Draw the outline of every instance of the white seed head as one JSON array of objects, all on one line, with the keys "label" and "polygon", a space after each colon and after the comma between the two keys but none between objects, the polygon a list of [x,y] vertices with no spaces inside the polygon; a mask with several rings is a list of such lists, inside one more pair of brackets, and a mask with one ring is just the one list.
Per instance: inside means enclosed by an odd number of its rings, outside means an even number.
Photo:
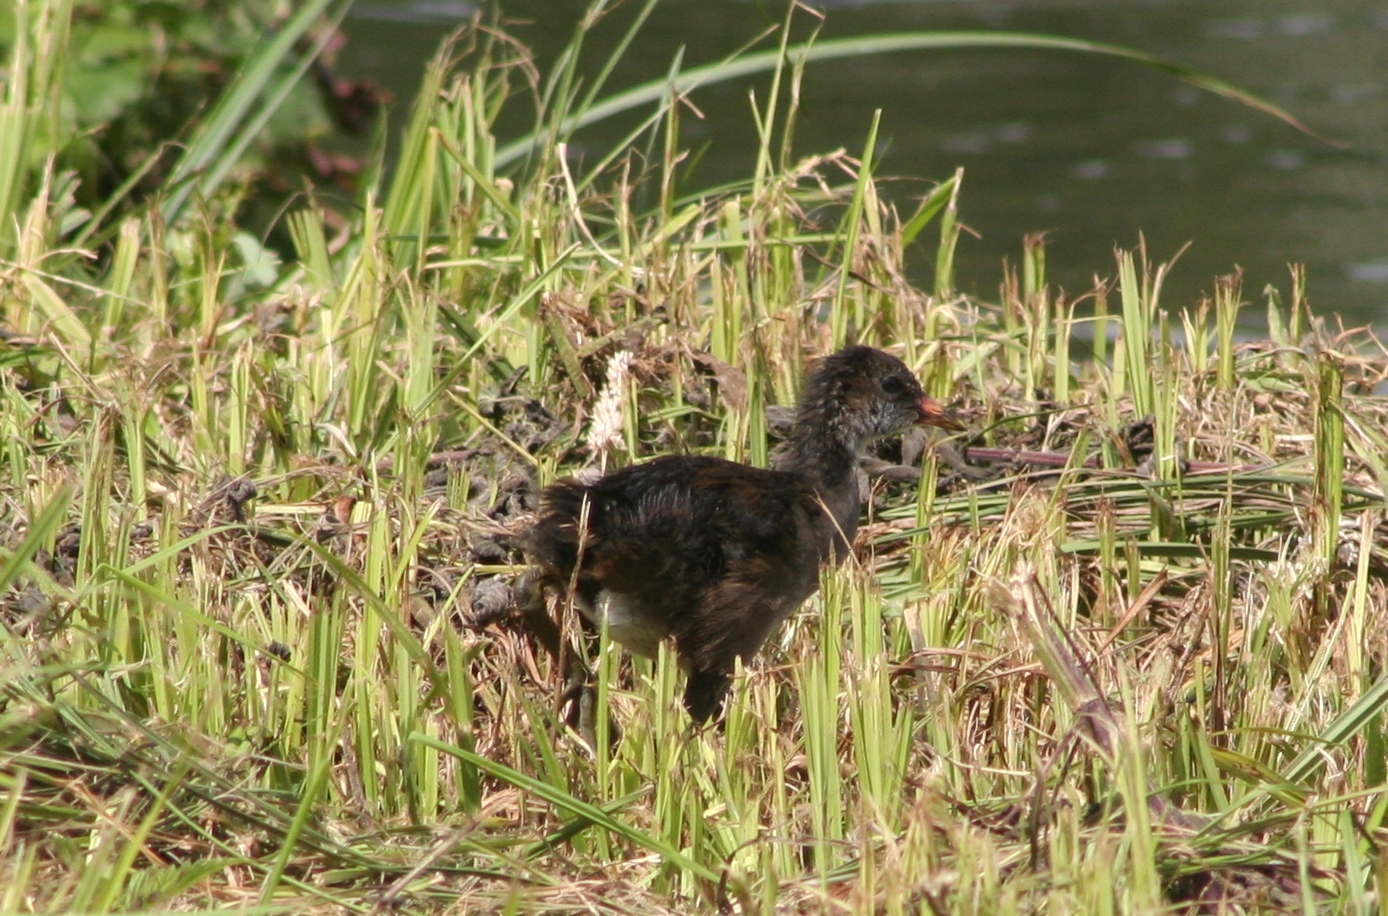
[{"label": "white seed head", "polygon": [[604,456],[609,449],[624,448],[624,412],[633,353],[625,350],[618,350],[607,363],[604,387],[594,407],[585,442],[594,454]]}]

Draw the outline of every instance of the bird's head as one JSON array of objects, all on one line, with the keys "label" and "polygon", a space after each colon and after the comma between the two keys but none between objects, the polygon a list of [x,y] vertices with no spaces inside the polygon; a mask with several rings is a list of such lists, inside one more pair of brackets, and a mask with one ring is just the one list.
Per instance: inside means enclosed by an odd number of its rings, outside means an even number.
[{"label": "bird's head", "polygon": [[854,451],[872,440],[899,432],[913,425],[933,426],[950,430],[963,430],[962,424],[939,403],[925,395],[918,380],[908,367],[894,356],[868,346],[849,346],[825,358],[810,375],[801,404],[801,412],[806,420],[818,416],[837,439]]}]

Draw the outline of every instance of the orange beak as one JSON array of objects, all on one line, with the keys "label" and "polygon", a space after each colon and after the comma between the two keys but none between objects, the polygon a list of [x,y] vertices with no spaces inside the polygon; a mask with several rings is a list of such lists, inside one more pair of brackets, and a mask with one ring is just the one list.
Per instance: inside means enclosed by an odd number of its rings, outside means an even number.
[{"label": "orange beak", "polygon": [[916,424],[926,426],[933,426],[948,430],[961,431],[965,429],[964,425],[957,420],[954,415],[933,399],[923,396],[917,406],[920,415]]}]

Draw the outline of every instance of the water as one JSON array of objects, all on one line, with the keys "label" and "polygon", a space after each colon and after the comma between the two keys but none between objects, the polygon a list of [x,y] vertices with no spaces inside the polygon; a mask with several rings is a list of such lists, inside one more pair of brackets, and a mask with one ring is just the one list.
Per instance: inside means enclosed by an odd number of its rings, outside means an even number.
[{"label": "water", "polygon": [[[902,176],[889,191],[906,208],[935,181],[965,167],[962,219],[979,237],[962,239],[957,270],[961,287],[995,299],[1001,258],[1017,256],[1024,233],[1047,230],[1049,276],[1070,291],[1084,292],[1092,275],[1111,276],[1114,245],[1134,246],[1141,232],[1153,257],[1166,260],[1189,242],[1168,284],[1164,303],[1178,309],[1211,289],[1213,276],[1243,267],[1246,299],[1257,301],[1268,283],[1288,291],[1287,263],[1307,263],[1313,307],[1357,323],[1388,325],[1388,2],[1257,0],[1090,0],[973,0],[833,3],[826,11],[822,37],[933,29],[1001,29],[1046,32],[1127,45],[1230,81],[1291,111],[1320,134],[1351,144],[1338,149],[1271,118],[1132,63],[1072,53],[975,50],[906,53],[813,65],[806,72],[796,152],[860,151],[875,108],[882,109],[880,175]],[[340,67],[347,76],[371,76],[395,93],[397,128],[425,61],[443,36],[474,8],[461,0],[377,0],[355,6]],[[686,67],[716,61],[779,19],[783,5],[724,0],[670,0],[658,7],[608,83],[611,92],[664,75],[681,46]],[[705,118],[683,117],[685,146],[707,147],[686,191],[750,176],[756,144],[747,92],[765,97],[766,80],[749,79],[698,90],[691,98]],[[542,70],[569,40],[584,4],[565,0],[504,2],[513,34],[535,49]],[[620,36],[638,5],[632,0],[587,35],[590,76]],[[600,151],[626,131],[614,122],[579,133],[580,145]],[[911,253],[909,267],[924,282],[935,242],[929,232]],[[505,129],[515,136],[526,129],[527,101],[517,97]]]}]

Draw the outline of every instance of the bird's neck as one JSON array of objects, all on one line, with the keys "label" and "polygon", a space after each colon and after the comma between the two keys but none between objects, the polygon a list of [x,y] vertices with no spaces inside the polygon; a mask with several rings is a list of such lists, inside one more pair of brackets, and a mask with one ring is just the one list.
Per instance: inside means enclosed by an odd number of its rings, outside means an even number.
[{"label": "bird's neck", "polygon": [[857,450],[823,424],[798,424],[791,437],[783,469],[797,473],[814,489],[829,511],[847,542],[851,543],[856,530],[861,508],[858,485]]}]

